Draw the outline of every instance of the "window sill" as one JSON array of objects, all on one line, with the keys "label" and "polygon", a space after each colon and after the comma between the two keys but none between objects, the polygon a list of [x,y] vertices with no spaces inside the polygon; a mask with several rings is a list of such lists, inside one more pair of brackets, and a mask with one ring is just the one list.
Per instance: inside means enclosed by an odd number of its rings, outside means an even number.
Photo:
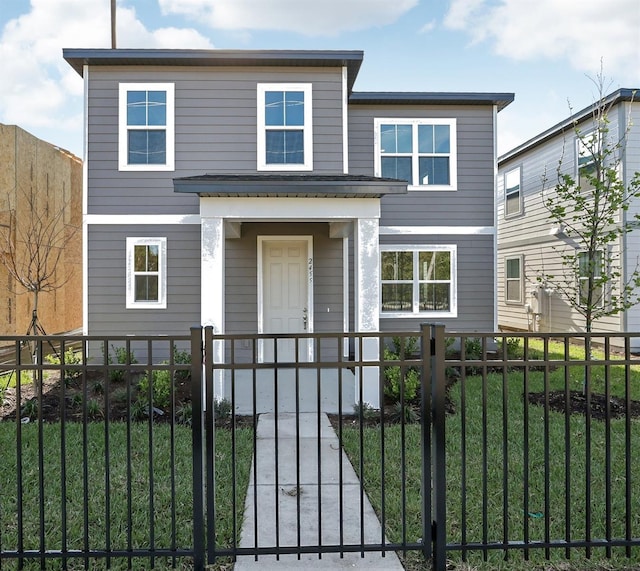
[{"label": "window sill", "polygon": [[457,318],[457,311],[451,311],[449,312],[420,312],[416,313],[410,312],[380,312],[379,316],[381,319],[390,318],[397,318],[406,319],[411,318],[415,319],[436,318]]},{"label": "window sill", "polygon": [[408,191],[457,191],[457,187],[449,185],[408,185]]}]

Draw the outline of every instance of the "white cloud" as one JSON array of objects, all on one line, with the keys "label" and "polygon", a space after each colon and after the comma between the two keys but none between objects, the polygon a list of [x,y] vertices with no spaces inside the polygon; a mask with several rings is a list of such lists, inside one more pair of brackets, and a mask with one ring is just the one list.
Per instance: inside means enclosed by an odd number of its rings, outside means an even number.
[{"label": "white cloud", "polygon": [[[3,63],[3,75],[0,84],[0,122],[18,125],[39,135],[40,129],[50,129],[61,137],[66,133],[82,134],[82,109],[83,81],[62,58],[62,47],[107,48],[111,45],[110,3],[104,0],[31,0],[30,12],[8,22],[0,32],[0,59]],[[191,29],[162,28],[149,31],[138,19],[134,9],[119,5],[117,13],[117,47],[169,47],[198,48],[213,47],[208,39]],[[49,137],[50,142],[59,143]]]},{"label": "white cloud", "polygon": [[272,30],[289,31],[311,36],[332,35],[347,31],[351,31],[389,24],[418,4],[418,0],[304,0],[218,0],[214,3],[209,0],[158,0],[164,14],[178,14],[199,20],[214,28],[232,30]]},{"label": "white cloud", "polygon": [[575,69],[594,75],[599,69],[601,57],[606,75],[615,75],[621,83],[630,82],[635,86],[640,78],[640,2],[636,0],[610,0],[605,3],[599,0],[506,0],[496,3],[491,0],[453,0],[445,19],[445,25],[452,29],[458,29],[469,33],[474,42],[489,41],[497,54],[518,60],[553,59],[567,59]]}]

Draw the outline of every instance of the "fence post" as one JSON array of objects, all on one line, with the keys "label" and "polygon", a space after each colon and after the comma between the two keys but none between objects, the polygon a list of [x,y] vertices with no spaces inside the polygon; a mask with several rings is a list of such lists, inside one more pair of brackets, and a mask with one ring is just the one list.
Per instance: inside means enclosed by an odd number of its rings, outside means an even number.
[{"label": "fence post", "polygon": [[204,480],[204,441],[203,394],[202,376],[203,366],[203,350],[202,327],[191,327],[191,379],[192,413],[192,455],[193,477],[193,534],[194,556],[194,571],[201,571],[205,569],[204,514],[205,491]]},{"label": "fence post", "polygon": [[421,323],[421,352],[422,360],[421,383],[421,409],[420,413],[421,423],[421,468],[422,478],[421,482],[422,518],[422,550],[425,560],[431,559],[432,553],[432,540],[431,521],[432,517],[431,492],[432,485],[431,462],[431,358],[432,346],[430,325]]},{"label": "fence post", "polygon": [[[431,487],[426,489],[425,496],[430,489],[431,495],[428,512],[431,522],[431,533],[422,541],[431,539],[432,545],[429,549],[432,553],[432,570],[437,571],[444,571],[446,567],[446,463],[445,440],[446,396],[445,360],[445,326],[441,324],[422,324],[424,377],[429,376],[428,387],[422,386],[430,390],[426,393],[427,399],[423,399],[423,409],[428,399],[427,423],[423,421],[423,434],[429,430],[429,438],[423,442],[423,463],[425,454],[430,454],[429,482]],[[426,359],[428,355],[430,372],[425,370],[427,365]],[[428,340],[428,347],[424,346]]]}]

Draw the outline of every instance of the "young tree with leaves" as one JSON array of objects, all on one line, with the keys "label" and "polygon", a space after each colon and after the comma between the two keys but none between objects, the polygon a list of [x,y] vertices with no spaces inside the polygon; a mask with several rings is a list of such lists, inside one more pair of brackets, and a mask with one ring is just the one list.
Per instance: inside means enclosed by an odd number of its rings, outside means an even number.
[{"label": "young tree with leaves", "polygon": [[612,133],[609,115],[612,104],[604,94],[605,81],[602,72],[593,80],[598,89],[598,97],[593,106],[591,121],[584,129],[575,121],[573,127],[577,140],[577,178],[565,171],[563,154],[556,169],[557,183],[550,189],[545,175],[543,185],[542,201],[549,213],[549,219],[559,230],[564,243],[552,247],[560,257],[562,269],[560,275],[541,272],[537,277],[538,282],[560,294],[576,312],[584,318],[586,332],[591,332],[596,321],[603,317],[621,313],[640,302],[640,271],[637,266],[623,275],[622,252],[623,236],[639,227],[640,215],[629,211],[632,202],[640,198],[640,172],[635,172],[626,182],[623,178],[622,167],[626,142],[632,126],[630,120],[616,133]]}]

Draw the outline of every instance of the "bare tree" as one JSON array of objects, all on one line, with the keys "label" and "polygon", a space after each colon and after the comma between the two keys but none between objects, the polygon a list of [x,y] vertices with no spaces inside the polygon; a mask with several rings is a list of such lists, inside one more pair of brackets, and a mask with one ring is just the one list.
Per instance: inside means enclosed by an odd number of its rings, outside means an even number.
[{"label": "bare tree", "polygon": [[45,334],[38,318],[38,308],[39,298],[42,293],[52,292],[63,287],[70,278],[71,274],[61,276],[57,270],[65,249],[73,238],[77,228],[65,223],[64,217],[67,206],[66,202],[52,207],[46,194],[39,195],[33,185],[15,194],[17,204],[8,204],[8,210],[5,214],[5,219],[8,223],[0,225],[0,243],[3,247],[0,253],[0,261],[5,267],[12,278],[28,293],[32,295],[32,319],[27,334]]}]

